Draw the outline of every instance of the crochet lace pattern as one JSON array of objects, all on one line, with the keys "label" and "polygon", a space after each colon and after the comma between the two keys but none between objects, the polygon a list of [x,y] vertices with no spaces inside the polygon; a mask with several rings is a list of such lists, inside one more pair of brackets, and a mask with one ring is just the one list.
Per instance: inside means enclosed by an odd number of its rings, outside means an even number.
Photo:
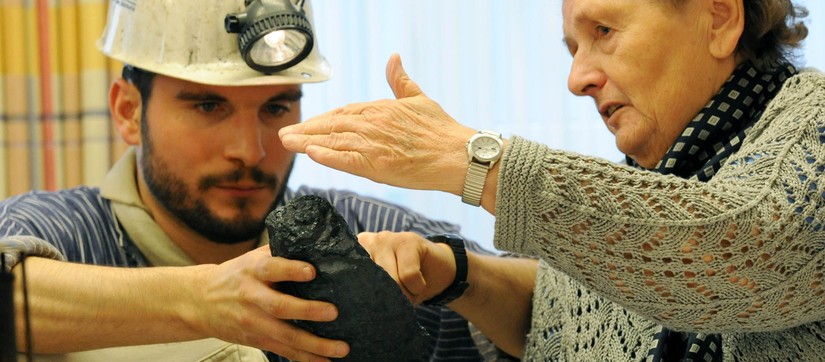
[{"label": "crochet lace pattern", "polygon": [[665,176],[594,158],[556,150],[515,136],[502,159],[499,184],[495,243],[499,249],[541,256],[542,261],[534,296],[533,321],[524,360],[637,360],[646,356],[652,336],[664,325],[675,330],[722,334],[725,360],[808,360],[825,356],[825,299],[823,281],[825,229],[825,74],[808,70],[788,80],[739,148],[709,182]]}]

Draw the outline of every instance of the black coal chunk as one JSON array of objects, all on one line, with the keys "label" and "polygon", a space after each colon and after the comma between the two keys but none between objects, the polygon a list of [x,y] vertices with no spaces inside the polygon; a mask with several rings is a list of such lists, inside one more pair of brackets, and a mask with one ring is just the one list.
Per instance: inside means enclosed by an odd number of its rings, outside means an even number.
[{"label": "black coal chunk", "polygon": [[339,316],[334,322],[293,321],[296,325],[319,336],[347,341],[350,346],[350,354],[341,361],[419,361],[427,358],[426,342],[429,336],[425,329],[418,323],[413,305],[407,300],[396,283],[386,271],[372,261],[364,248],[359,244],[343,218],[326,200],[316,196],[302,196],[271,212],[266,219],[272,255],[309,262],[317,269],[316,279],[306,283],[288,282],[278,284],[278,290],[304,299],[328,301],[338,306]]}]

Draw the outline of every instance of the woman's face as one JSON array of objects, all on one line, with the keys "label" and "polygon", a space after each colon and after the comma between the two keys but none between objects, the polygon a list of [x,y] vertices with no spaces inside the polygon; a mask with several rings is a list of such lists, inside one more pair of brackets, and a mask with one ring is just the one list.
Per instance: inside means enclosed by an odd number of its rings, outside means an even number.
[{"label": "woman's face", "polygon": [[607,127],[615,136],[618,149],[646,168],[654,167],[689,122],[716,93],[735,67],[733,56],[728,59],[720,59],[711,50],[715,36],[713,30],[726,14],[713,0],[692,0],[676,7],[667,0],[563,0],[563,26],[565,41],[573,58],[568,84],[570,91],[577,95],[592,97]]}]

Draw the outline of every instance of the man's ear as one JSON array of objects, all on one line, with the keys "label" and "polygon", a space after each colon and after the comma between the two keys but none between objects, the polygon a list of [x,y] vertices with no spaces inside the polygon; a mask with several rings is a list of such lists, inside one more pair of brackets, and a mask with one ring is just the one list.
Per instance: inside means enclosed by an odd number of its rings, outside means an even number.
[{"label": "man's ear", "polygon": [[711,0],[711,4],[712,20],[709,43],[711,54],[718,59],[722,59],[735,56],[736,48],[744,30],[745,17],[743,0]]},{"label": "man's ear", "polygon": [[140,127],[142,107],[142,99],[139,91],[134,85],[122,78],[119,78],[111,84],[109,95],[109,105],[112,117],[123,140],[130,145],[139,145],[141,141]]}]

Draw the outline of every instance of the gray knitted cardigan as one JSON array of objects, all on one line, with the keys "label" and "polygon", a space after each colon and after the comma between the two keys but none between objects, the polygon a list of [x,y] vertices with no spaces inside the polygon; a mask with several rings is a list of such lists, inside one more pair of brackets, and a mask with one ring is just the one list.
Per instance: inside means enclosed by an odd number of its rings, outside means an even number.
[{"label": "gray knitted cardigan", "polygon": [[595,158],[552,149],[514,136],[501,162],[496,214],[495,246],[500,249],[542,256],[533,300],[532,323],[525,351],[525,360],[624,361],[645,359],[654,335],[663,325],[678,331],[721,333],[725,361],[822,360],[825,354],[825,244],[825,73],[806,71],[789,79],[745,138],[740,150],[731,156],[712,179],[706,183],[641,170]]}]

